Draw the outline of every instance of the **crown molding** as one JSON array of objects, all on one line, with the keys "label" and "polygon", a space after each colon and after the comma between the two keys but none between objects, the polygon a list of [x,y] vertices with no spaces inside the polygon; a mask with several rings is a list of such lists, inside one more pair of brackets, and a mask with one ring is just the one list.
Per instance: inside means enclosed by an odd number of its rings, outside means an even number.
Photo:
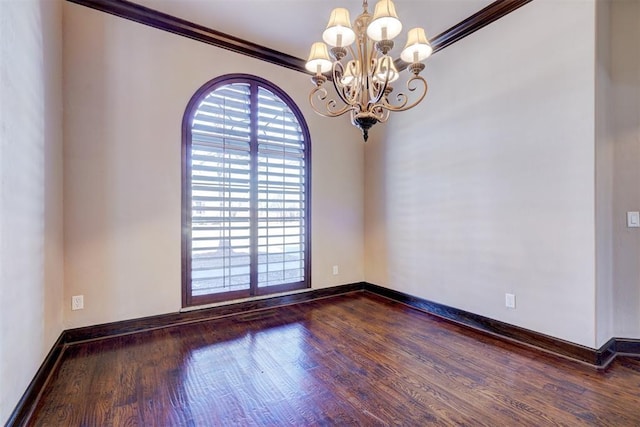
[{"label": "crown molding", "polygon": [[201,25],[125,0],[66,0],[72,3],[84,6],[165,31],[211,45],[298,71],[306,72],[304,60],[228,34],[223,33]]},{"label": "crown molding", "polygon": [[435,53],[451,45],[490,24],[516,10],[534,0],[496,0],[481,10],[429,40]]},{"label": "crown molding", "polygon": [[[308,73],[305,67],[306,60],[233,36],[212,29],[126,0],[66,0],[70,2],[97,10],[168,32],[264,61],[283,67],[301,72]],[[483,9],[434,37],[430,40],[435,53],[449,46],[532,1],[533,0],[497,0]],[[398,60],[398,69],[405,69],[406,65]]]}]

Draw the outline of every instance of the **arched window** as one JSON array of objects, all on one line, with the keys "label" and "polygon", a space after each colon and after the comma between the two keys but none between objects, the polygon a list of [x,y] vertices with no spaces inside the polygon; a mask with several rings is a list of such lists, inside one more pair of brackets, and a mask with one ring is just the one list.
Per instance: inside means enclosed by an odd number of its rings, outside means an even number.
[{"label": "arched window", "polygon": [[182,277],[183,307],[310,287],[310,143],[308,128],[300,111],[294,103],[281,89],[258,77],[238,74],[219,77],[207,83],[197,91],[188,104],[183,120],[183,142]]}]

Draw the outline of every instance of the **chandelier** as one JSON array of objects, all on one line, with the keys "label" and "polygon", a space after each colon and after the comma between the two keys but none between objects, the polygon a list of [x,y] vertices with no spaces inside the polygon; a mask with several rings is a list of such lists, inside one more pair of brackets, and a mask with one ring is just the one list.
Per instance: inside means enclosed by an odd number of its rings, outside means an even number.
[{"label": "chandelier", "polygon": [[[394,45],[393,39],[400,34],[402,27],[392,0],[378,0],[372,17],[368,12],[368,0],[363,0],[363,13],[356,18],[352,28],[348,9],[336,8],[331,13],[328,25],[322,36],[325,43],[317,42],[312,45],[306,69],[315,75],[311,79],[315,86],[309,96],[310,104],[317,113],[326,117],[336,117],[350,112],[352,123],[362,131],[363,137],[367,142],[369,129],[378,122],[385,122],[391,112],[405,111],[417,105],[424,99],[428,88],[426,80],[418,74],[426,67],[421,62],[431,55],[433,50],[422,28],[413,28],[408,33],[406,46],[402,50],[398,64],[408,65],[410,76],[406,82],[406,88],[411,97],[402,92],[392,95],[393,90],[392,83],[399,79],[400,74],[394,60],[389,54]],[[337,95],[331,97],[324,84],[330,79]],[[331,46],[332,62],[326,44]]]}]

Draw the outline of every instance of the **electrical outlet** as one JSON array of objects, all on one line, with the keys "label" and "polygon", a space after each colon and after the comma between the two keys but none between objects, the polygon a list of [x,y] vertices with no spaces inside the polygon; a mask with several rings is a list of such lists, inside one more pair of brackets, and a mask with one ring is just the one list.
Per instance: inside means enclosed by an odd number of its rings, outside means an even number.
[{"label": "electrical outlet", "polygon": [[515,309],[516,307],[516,303],[515,296],[514,294],[506,293],[505,296],[505,306],[508,308]]},{"label": "electrical outlet", "polygon": [[336,265],[334,265],[332,271],[333,271],[333,275],[338,275],[339,273],[339,267]]},{"label": "electrical outlet", "polygon": [[83,295],[79,295],[75,296],[72,296],[72,310],[80,310],[84,308]]}]

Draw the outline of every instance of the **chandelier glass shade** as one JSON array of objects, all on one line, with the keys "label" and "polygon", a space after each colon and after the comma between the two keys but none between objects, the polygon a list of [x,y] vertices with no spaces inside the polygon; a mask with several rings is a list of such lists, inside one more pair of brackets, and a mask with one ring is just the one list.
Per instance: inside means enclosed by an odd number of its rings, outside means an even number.
[{"label": "chandelier glass shade", "polygon": [[[400,55],[400,60],[396,61],[389,54],[394,45],[393,39],[401,33],[402,27],[392,0],[378,0],[372,16],[368,11],[368,1],[363,0],[363,11],[355,20],[352,27],[348,9],[336,8],[331,13],[328,25],[322,35],[323,42],[317,42],[312,45],[306,68],[313,76],[314,87],[309,96],[310,104],[318,114],[327,117],[336,117],[349,113],[353,124],[361,129],[365,142],[368,138],[368,131],[375,123],[387,121],[390,112],[405,111],[419,104],[426,95],[428,87],[426,80],[419,74],[425,67],[422,62],[433,52],[423,28],[412,28],[407,35],[407,42]],[[401,78],[398,66],[409,69],[409,77],[406,82],[406,89],[410,96],[402,92],[394,94],[392,84]],[[336,94],[330,95],[325,84],[330,79]]]}]

